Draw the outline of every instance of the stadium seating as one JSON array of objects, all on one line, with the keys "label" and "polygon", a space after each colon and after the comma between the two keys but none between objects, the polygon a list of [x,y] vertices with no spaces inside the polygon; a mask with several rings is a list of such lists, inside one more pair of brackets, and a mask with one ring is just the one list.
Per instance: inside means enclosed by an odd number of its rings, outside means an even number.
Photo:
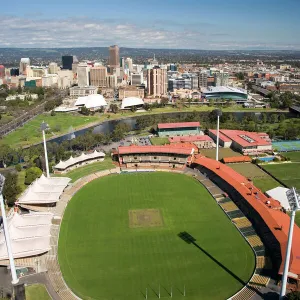
[{"label": "stadium seating", "polygon": [[254,274],[254,275],[250,281],[250,283],[257,285],[263,286],[267,286],[270,280],[270,277],[263,276],[258,274]]}]

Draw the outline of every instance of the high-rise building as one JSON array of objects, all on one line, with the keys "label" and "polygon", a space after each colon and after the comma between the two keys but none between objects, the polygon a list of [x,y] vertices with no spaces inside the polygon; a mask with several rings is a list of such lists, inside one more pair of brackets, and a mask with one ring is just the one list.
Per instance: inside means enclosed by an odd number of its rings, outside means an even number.
[{"label": "high-rise building", "polygon": [[207,73],[199,73],[199,88],[202,87],[207,87],[207,80],[208,82],[207,77]]},{"label": "high-rise building", "polygon": [[11,68],[10,71],[10,76],[14,76],[12,77],[16,76],[19,76],[19,69],[17,68]]},{"label": "high-rise building", "polygon": [[107,78],[107,86],[111,88],[115,88],[117,85],[117,77],[114,73],[114,75],[108,75]]},{"label": "high-rise building", "polygon": [[215,86],[228,86],[229,76],[229,74],[228,73],[220,72],[221,73],[216,73],[214,76],[215,82]]},{"label": "high-rise building", "polygon": [[155,97],[158,96],[166,95],[167,93],[168,82],[167,77],[167,70],[156,66],[153,69],[147,70],[147,89],[148,95],[151,95]]},{"label": "high-rise building", "polygon": [[30,59],[28,58],[21,58],[20,63],[19,74],[22,75],[26,75],[26,70],[27,66],[30,66]]},{"label": "high-rise building", "polygon": [[89,82],[89,66],[85,63],[83,64],[78,64],[77,71],[78,86],[81,87],[85,87],[90,85]]},{"label": "high-rise building", "polygon": [[0,78],[4,78],[5,76],[5,67],[2,65],[0,65]]},{"label": "high-rise building", "polygon": [[112,68],[116,68],[120,66],[119,48],[117,45],[114,45],[109,47],[109,64]]},{"label": "high-rise building", "polygon": [[131,85],[135,86],[143,84],[143,74],[141,73],[131,73]]},{"label": "high-rise building", "polygon": [[168,69],[170,71],[177,71],[177,66],[174,64],[169,64]]},{"label": "high-rise building", "polygon": [[62,57],[62,69],[67,70],[72,70],[73,58],[73,56],[67,55],[63,56]]},{"label": "high-rise building", "polygon": [[58,66],[57,63],[53,62],[51,62],[48,67],[49,71],[49,74],[57,74],[58,70]]},{"label": "high-rise building", "polygon": [[130,71],[134,70],[133,69],[133,63],[132,58],[129,58],[129,57],[125,59],[125,66],[122,68],[127,69]]},{"label": "high-rise building", "polygon": [[106,82],[107,72],[107,68],[104,66],[99,66],[95,67],[92,67],[90,70],[90,81],[92,86],[105,87],[107,86],[107,80]]}]

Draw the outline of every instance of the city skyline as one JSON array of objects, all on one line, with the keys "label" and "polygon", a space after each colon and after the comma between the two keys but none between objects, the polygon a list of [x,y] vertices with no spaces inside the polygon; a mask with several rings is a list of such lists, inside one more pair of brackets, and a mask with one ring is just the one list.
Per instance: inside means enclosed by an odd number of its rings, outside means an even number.
[{"label": "city skyline", "polygon": [[125,4],[119,0],[103,5],[94,0],[84,3],[74,3],[68,0],[63,2],[55,0],[48,4],[34,0],[28,5],[21,1],[3,3],[0,15],[0,47],[42,47],[42,48],[95,46],[106,47],[116,44],[123,47],[140,48],[162,48],[220,50],[257,50],[264,49],[300,50],[300,41],[297,31],[300,25],[298,14],[300,10],[300,2],[296,0],[288,0],[284,2],[276,0],[271,4],[253,0],[251,4],[236,0],[207,2],[192,0],[185,1],[184,6],[179,0],[169,1],[162,1],[155,0],[148,5],[141,5],[141,1],[131,0]]}]

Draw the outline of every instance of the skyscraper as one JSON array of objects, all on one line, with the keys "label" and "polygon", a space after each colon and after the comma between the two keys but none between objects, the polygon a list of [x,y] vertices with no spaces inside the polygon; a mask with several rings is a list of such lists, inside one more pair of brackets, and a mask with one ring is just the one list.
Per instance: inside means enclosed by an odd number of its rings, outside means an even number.
[{"label": "skyscraper", "polygon": [[106,82],[107,72],[107,68],[104,66],[99,66],[95,67],[92,67],[90,70],[90,81],[92,86],[105,87],[107,86],[107,80]]},{"label": "skyscraper", "polygon": [[109,65],[114,68],[119,67],[120,67],[120,62],[119,51],[119,47],[116,45],[114,45],[109,47]]},{"label": "skyscraper", "polygon": [[0,65],[0,78],[4,78],[5,76],[5,67],[2,65]]},{"label": "skyscraper", "polygon": [[58,68],[57,63],[53,62],[51,62],[48,67],[49,71],[49,74],[57,74],[58,70]]},{"label": "skyscraper", "polygon": [[167,77],[167,71],[166,69],[162,69],[159,67],[154,67],[153,69],[149,69],[147,72],[147,87],[148,95],[151,95],[155,97],[158,96],[166,95],[167,93],[168,82]]},{"label": "skyscraper", "polygon": [[66,56],[62,56],[62,69],[67,70],[72,70],[73,58],[73,56],[67,55]]},{"label": "skyscraper", "polygon": [[20,75],[26,75],[26,70],[27,66],[30,66],[30,59],[28,58],[21,58],[20,62],[20,66],[19,71]]},{"label": "skyscraper", "polygon": [[89,68],[87,64],[79,64],[77,68],[77,74],[78,82],[78,86],[81,87],[89,86]]}]

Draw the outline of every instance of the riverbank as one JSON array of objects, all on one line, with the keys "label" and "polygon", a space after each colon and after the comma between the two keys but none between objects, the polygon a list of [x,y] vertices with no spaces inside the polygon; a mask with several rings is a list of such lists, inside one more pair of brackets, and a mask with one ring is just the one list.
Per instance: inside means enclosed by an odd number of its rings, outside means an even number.
[{"label": "riverbank", "polygon": [[[100,114],[98,113],[93,116],[83,116],[77,113],[67,114],[61,114],[57,113],[55,116],[51,116],[49,113],[40,115],[27,123],[22,127],[4,137],[0,142],[2,144],[7,144],[14,148],[18,148],[20,147],[25,148],[42,142],[42,135],[39,127],[43,120],[49,125],[50,129],[46,134],[46,137],[49,141],[70,133],[70,128],[75,131],[99,125],[105,121],[114,120],[120,120],[132,117],[136,117],[144,115],[176,113],[181,112],[205,112],[214,110],[215,107],[192,106],[179,109],[171,107],[157,108],[150,111],[137,112],[125,111],[114,114]],[[282,113],[287,111],[272,109],[249,109],[238,106],[234,106],[221,109],[225,112],[239,113],[240,112],[253,112],[257,113],[266,112]]]}]

